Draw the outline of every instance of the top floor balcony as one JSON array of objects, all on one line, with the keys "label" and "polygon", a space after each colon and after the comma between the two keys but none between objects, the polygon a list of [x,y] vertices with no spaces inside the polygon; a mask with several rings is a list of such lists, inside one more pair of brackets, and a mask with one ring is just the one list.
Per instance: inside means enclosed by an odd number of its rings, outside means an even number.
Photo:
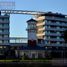
[{"label": "top floor balcony", "polygon": [[63,21],[67,22],[67,18],[63,18],[53,17],[46,16],[45,19],[50,20],[62,21]]}]

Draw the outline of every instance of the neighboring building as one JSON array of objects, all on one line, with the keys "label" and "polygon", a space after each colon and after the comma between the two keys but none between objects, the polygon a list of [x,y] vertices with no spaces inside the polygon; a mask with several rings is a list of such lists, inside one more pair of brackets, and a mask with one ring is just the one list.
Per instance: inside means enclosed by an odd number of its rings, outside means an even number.
[{"label": "neighboring building", "polygon": [[[10,29],[9,25],[10,23],[10,19],[9,21],[10,16],[6,14],[1,14],[1,11],[0,14],[0,59],[4,58],[5,56],[6,58],[6,54],[8,54],[7,50],[8,52],[10,48],[7,48],[10,46],[8,45],[9,43],[9,39],[10,41],[9,37],[10,33],[9,35],[9,29]],[[6,46],[7,44],[8,46]]]},{"label": "neighboring building", "polygon": [[37,43],[37,38],[36,33],[37,31],[36,28],[37,30],[36,25],[37,21],[33,19],[31,19],[27,21],[27,25],[28,25],[27,29],[28,37],[28,46],[29,44],[32,48],[33,46],[36,47]]},{"label": "neighboring building", "polygon": [[[19,56],[20,54],[20,57],[25,57],[25,56],[29,58],[45,58],[45,48],[43,47],[38,46],[37,33],[37,26],[36,25],[37,21],[35,19],[31,19],[27,21],[27,28],[28,38],[28,42],[26,47],[22,47],[21,49],[18,50],[20,51],[16,50],[16,56]],[[19,53],[19,54],[18,55],[18,53]]]},{"label": "neighboring building", "polygon": [[0,12],[0,46],[2,44],[6,44],[7,43],[8,45],[9,41],[9,28],[10,30],[9,23],[10,25],[9,15],[5,14],[3,15],[2,16]]},{"label": "neighboring building", "polygon": [[64,44],[64,40],[62,36],[63,32],[63,31],[67,29],[67,17],[65,15],[57,13],[48,12],[43,15],[39,16],[38,16],[36,20],[38,21],[37,24],[37,38],[40,40],[37,42],[42,44],[43,43],[42,47],[43,46],[59,46],[57,47],[62,46],[66,46]]}]

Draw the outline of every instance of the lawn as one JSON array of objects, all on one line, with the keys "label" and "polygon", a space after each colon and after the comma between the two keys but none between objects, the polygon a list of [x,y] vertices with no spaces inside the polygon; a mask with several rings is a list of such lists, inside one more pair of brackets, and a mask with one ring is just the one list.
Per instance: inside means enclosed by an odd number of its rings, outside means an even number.
[{"label": "lawn", "polygon": [[23,60],[15,59],[8,59],[10,60],[4,59],[6,60],[0,60],[0,62],[50,62],[50,60],[46,59],[33,59],[25,60],[21,59]]}]

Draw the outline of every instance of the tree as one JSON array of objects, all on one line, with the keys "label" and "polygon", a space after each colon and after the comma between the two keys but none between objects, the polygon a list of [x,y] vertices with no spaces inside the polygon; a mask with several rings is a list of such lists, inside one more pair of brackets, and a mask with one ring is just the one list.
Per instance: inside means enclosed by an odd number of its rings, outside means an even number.
[{"label": "tree", "polygon": [[67,31],[66,29],[63,33],[63,37],[65,41],[66,44],[67,42]]}]

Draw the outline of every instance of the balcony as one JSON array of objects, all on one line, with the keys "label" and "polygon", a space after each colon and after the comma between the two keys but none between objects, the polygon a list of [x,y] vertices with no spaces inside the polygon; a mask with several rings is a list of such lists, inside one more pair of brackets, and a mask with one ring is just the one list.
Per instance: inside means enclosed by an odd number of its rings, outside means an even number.
[{"label": "balcony", "polygon": [[[66,45],[64,44],[46,44],[43,46],[52,46],[50,47],[54,46],[63,47]],[[67,48],[67,45],[66,46]]]},{"label": "balcony", "polygon": [[63,18],[51,17],[47,17],[49,16],[45,17],[45,19],[50,20],[62,21],[63,21],[67,22],[67,18]]},{"label": "balcony", "polygon": [[52,23],[46,22],[45,25],[50,25],[61,26],[67,26],[67,22],[66,24],[64,23]]},{"label": "balcony", "polygon": [[9,29],[9,26],[0,26],[0,29]]},{"label": "balcony", "polygon": [[0,23],[9,23],[9,20],[5,20],[5,21],[0,20]]},{"label": "balcony", "polygon": [[45,35],[52,36],[61,36],[63,34],[51,33],[45,33]]},{"label": "balcony", "polygon": [[44,40],[49,41],[62,41],[63,42],[65,40],[63,39],[59,38],[61,39],[53,38],[47,38]]},{"label": "balcony", "polygon": [[9,37],[0,37],[0,40],[9,40]]},{"label": "balcony", "polygon": [[0,32],[0,34],[9,34],[9,31],[4,31],[6,32]]},{"label": "balcony", "polygon": [[47,30],[51,30],[60,31],[64,31],[66,29],[64,28],[60,29],[62,28],[51,28],[47,27],[47,28],[44,29]]},{"label": "balcony", "polygon": [[28,39],[27,38],[15,37],[10,37],[10,43],[27,43]]}]

